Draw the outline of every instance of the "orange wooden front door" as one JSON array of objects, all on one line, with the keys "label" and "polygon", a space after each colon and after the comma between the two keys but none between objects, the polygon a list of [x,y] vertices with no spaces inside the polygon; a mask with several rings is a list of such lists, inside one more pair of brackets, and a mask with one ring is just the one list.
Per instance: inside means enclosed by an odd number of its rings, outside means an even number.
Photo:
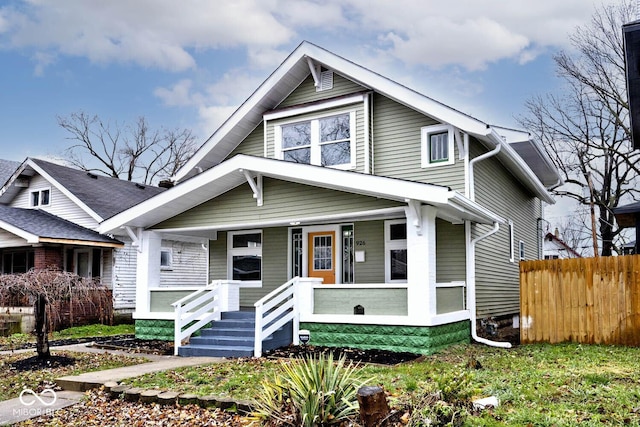
[{"label": "orange wooden front door", "polygon": [[332,284],[336,283],[335,278],[335,231],[325,231],[321,232],[310,232],[308,235],[308,276],[322,278],[324,284]]}]

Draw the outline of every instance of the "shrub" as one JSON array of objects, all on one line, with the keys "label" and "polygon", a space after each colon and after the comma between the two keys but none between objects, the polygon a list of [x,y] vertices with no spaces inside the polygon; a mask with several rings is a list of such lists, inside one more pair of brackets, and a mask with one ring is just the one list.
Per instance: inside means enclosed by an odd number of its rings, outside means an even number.
[{"label": "shrub", "polygon": [[273,377],[263,382],[253,418],[269,425],[289,426],[321,427],[342,423],[358,414],[357,391],[365,382],[356,380],[356,366],[351,363],[346,364],[344,356],[335,362],[332,355],[326,356],[322,354],[317,357],[309,357],[282,364],[280,370],[275,373]]}]

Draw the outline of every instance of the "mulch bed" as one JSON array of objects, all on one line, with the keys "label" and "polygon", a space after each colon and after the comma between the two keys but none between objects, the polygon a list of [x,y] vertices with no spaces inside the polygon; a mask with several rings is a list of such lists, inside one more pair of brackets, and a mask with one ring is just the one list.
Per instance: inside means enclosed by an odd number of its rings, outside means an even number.
[{"label": "mulch bed", "polygon": [[[71,345],[94,342],[98,343],[108,341],[123,339],[133,337],[133,335],[117,335],[115,336],[87,337],[83,338],[63,339],[49,340],[49,347]],[[36,344],[34,341],[29,343],[25,343],[14,345],[8,345],[0,346],[0,351],[7,351],[27,349],[36,349]]]},{"label": "mulch bed", "polygon": [[276,358],[312,357],[321,354],[332,355],[335,361],[343,356],[347,362],[379,364],[386,365],[394,365],[411,361],[414,361],[423,357],[422,355],[405,352],[395,352],[386,350],[345,348],[338,348],[318,346],[296,346],[293,345],[265,352],[265,357]]},{"label": "mulch bed", "polygon": [[70,366],[75,364],[75,359],[71,357],[56,355],[52,355],[46,359],[40,359],[37,355],[28,358],[19,360],[10,364],[8,369],[20,372],[44,369],[53,369],[61,367]]},{"label": "mulch bed", "polygon": [[93,346],[98,348],[120,350],[136,353],[141,353],[159,355],[174,355],[174,344],[172,341],[154,340],[144,340],[130,336],[123,338],[116,338],[104,341],[96,342]]}]

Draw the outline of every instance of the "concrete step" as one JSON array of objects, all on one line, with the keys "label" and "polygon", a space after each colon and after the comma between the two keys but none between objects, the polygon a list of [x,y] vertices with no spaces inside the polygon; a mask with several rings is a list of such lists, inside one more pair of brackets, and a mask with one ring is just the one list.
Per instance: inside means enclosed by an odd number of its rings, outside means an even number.
[{"label": "concrete step", "polygon": [[202,336],[198,337],[192,337],[188,345],[206,345],[229,346],[249,346],[253,347],[254,341],[254,337],[230,336]]},{"label": "concrete step", "polygon": [[255,333],[255,327],[237,328],[228,328],[220,326],[221,327],[201,329],[200,336],[204,337],[209,336],[235,336],[250,337],[254,337]]},{"label": "concrete step", "polygon": [[190,345],[179,348],[179,356],[201,357],[203,356],[214,357],[249,357],[253,356],[254,346],[230,346],[208,345]]},{"label": "concrete step", "polygon": [[233,311],[231,312],[222,312],[221,315],[222,319],[255,319],[255,312],[249,311]]},{"label": "concrete step", "polygon": [[223,319],[218,321],[212,322],[210,329],[225,328],[232,328],[230,329],[237,328],[242,329],[251,328],[255,328],[255,322],[251,320],[245,319]]}]

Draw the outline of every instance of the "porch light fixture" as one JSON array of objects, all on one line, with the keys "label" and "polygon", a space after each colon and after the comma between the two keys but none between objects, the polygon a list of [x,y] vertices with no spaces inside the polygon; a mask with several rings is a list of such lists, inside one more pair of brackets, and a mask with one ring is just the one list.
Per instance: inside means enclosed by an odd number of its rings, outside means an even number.
[{"label": "porch light fixture", "polygon": [[310,331],[308,330],[306,330],[302,329],[304,330],[299,330],[298,336],[300,344],[301,342],[303,346],[306,346],[307,344],[310,340]]}]

